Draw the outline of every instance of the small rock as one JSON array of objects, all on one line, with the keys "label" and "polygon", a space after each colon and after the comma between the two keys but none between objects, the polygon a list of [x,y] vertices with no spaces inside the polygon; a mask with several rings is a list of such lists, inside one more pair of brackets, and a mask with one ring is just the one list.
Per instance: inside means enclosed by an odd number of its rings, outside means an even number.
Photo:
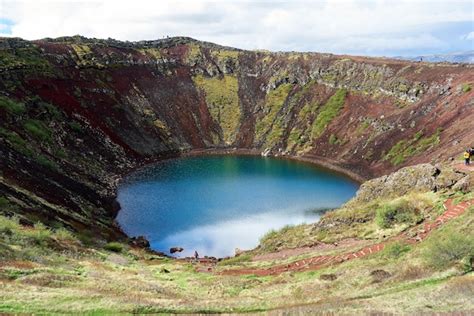
[{"label": "small rock", "polygon": [[172,254],[177,252],[181,252],[185,249],[181,247],[171,247],[170,249],[170,253]]},{"label": "small rock", "polygon": [[320,277],[321,280],[328,281],[333,281],[337,279],[337,276],[334,274],[321,274]]},{"label": "small rock", "polygon": [[372,276],[373,280],[374,283],[381,282],[381,281],[390,277],[391,277],[391,274],[384,270],[378,269],[373,271],[369,274]]},{"label": "small rock", "polygon": [[170,273],[170,271],[168,269],[164,268],[163,267],[160,271],[160,273]]}]

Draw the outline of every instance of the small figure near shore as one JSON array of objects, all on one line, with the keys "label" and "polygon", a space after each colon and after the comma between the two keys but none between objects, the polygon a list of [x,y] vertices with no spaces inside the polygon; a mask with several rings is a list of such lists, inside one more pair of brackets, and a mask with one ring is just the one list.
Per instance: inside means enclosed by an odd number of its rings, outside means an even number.
[{"label": "small figure near shore", "polygon": [[194,251],[194,256],[195,260],[198,260],[199,259],[199,255],[197,251]]},{"label": "small figure near shore", "polygon": [[470,165],[470,162],[471,152],[468,148],[464,153],[465,165]]}]

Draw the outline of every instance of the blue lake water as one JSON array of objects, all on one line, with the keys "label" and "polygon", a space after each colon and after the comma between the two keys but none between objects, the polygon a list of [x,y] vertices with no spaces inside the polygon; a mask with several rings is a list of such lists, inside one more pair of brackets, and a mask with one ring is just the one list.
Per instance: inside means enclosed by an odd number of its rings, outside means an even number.
[{"label": "blue lake water", "polygon": [[260,238],[271,229],[277,229],[284,226],[317,221],[325,209],[339,207],[356,193],[358,184],[343,176],[304,163],[281,159],[247,156],[204,156],[185,158],[161,162],[137,171],[124,179],[118,190],[118,199],[122,208],[118,215],[117,219],[123,230],[130,236],[146,236],[154,250],[168,252],[170,247],[180,246],[185,250],[177,256],[191,256],[196,249],[200,256],[213,256],[222,257],[234,254],[235,248],[248,249],[257,246]]}]

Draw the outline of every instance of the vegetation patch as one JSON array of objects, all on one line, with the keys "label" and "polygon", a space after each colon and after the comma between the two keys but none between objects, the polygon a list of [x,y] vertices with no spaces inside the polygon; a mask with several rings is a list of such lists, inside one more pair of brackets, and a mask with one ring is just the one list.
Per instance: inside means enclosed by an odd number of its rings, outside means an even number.
[{"label": "vegetation patch", "polygon": [[437,269],[444,269],[456,263],[461,262],[464,258],[467,263],[466,268],[469,272],[472,268],[472,260],[474,260],[474,237],[472,233],[468,234],[459,231],[453,228],[445,228],[427,241],[427,244],[423,252],[423,256],[428,265]]},{"label": "vegetation patch", "polygon": [[56,163],[45,156],[40,154],[35,157],[36,161],[42,165],[50,169],[57,169],[57,167]]},{"label": "vegetation patch", "polygon": [[411,250],[411,246],[405,243],[398,241],[388,243],[385,247],[380,253],[381,257],[388,259],[397,259],[399,258]]},{"label": "vegetation patch", "polygon": [[33,68],[40,69],[43,71],[49,70],[50,65],[45,58],[41,54],[41,52],[35,45],[31,45],[27,47],[16,48],[12,49],[0,49],[0,69],[8,69],[29,68]]},{"label": "vegetation patch", "polygon": [[104,249],[110,251],[114,252],[119,253],[123,252],[124,248],[124,245],[120,243],[116,242],[110,242],[105,245],[104,244]]},{"label": "vegetation patch", "polygon": [[24,103],[18,102],[6,97],[2,96],[0,96],[0,108],[2,108],[8,112],[12,114],[16,114],[17,115],[21,114],[25,112],[25,107]]},{"label": "vegetation patch", "polygon": [[255,135],[256,140],[261,140],[265,133],[271,128],[274,121],[277,115],[283,106],[288,97],[289,94],[293,87],[293,84],[282,84],[275,89],[270,91],[267,95],[264,106],[264,116],[259,119],[256,123],[255,128]]},{"label": "vegetation patch", "polygon": [[313,123],[311,133],[312,138],[314,139],[320,136],[331,122],[335,118],[339,115],[340,110],[343,108],[347,91],[344,89],[339,89],[334,95],[330,97],[328,101],[322,106],[321,110]]},{"label": "vegetation patch", "polygon": [[423,131],[420,131],[415,134],[412,139],[408,140],[402,140],[395,144],[390,150],[383,158],[384,161],[389,161],[395,166],[399,165],[405,162],[406,159],[413,156],[429,150],[435,146],[440,143],[440,135],[443,129],[438,128],[435,133],[430,136],[424,136]]},{"label": "vegetation patch", "polygon": [[210,113],[213,118],[221,127],[223,134],[224,143],[230,144],[234,141],[240,123],[241,115],[241,111],[239,103],[238,90],[238,80],[235,76],[229,75],[225,75],[222,77],[206,77],[202,75],[193,77],[194,84],[205,93],[206,101]]},{"label": "vegetation patch", "polygon": [[50,142],[52,138],[52,132],[42,121],[30,119],[23,124],[23,126],[27,132],[35,138],[41,141],[43,141]]},{"label": "vegetation patch", "polygon": [[376,221],[378,225],[382,228],[389,228],[396,224],[401,224],[403,223],[411,225],[417,223],[424,218],[423,217],[418,209],[413,206],[408,200],[404,199],[399,199],[389,203],[381,206],[376,212]]},{"label": "vegetation patch", "polygon": [[34,152],[32,148],[30,146],[28,142],[15,132],[11,131],[5,129],[0,127],[0,135],[6,139],[12,147],[12,148],[28,157],[32,157]]},{"label": "vegetation patch", "polygon": [[472,89],[472,85],[468,83],[466,83],[462,85],[462,91],[465,93],[467,93],[471,91]]}]

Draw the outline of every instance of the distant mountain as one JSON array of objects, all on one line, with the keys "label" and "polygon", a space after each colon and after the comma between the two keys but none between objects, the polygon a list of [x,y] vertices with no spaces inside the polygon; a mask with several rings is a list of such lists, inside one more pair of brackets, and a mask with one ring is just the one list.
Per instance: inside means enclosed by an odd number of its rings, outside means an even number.
[{"label": "distant mountain", "polygon": [[398,59],[416,61],[421,61],[421,60],[429,62],[439,62],[462,63],[474,63],[474,50],[470,51],[462,52],[457,52],[445,54],[422,55],[418,56],[408,56],[404,57],[398,56],[393,58]]}]

